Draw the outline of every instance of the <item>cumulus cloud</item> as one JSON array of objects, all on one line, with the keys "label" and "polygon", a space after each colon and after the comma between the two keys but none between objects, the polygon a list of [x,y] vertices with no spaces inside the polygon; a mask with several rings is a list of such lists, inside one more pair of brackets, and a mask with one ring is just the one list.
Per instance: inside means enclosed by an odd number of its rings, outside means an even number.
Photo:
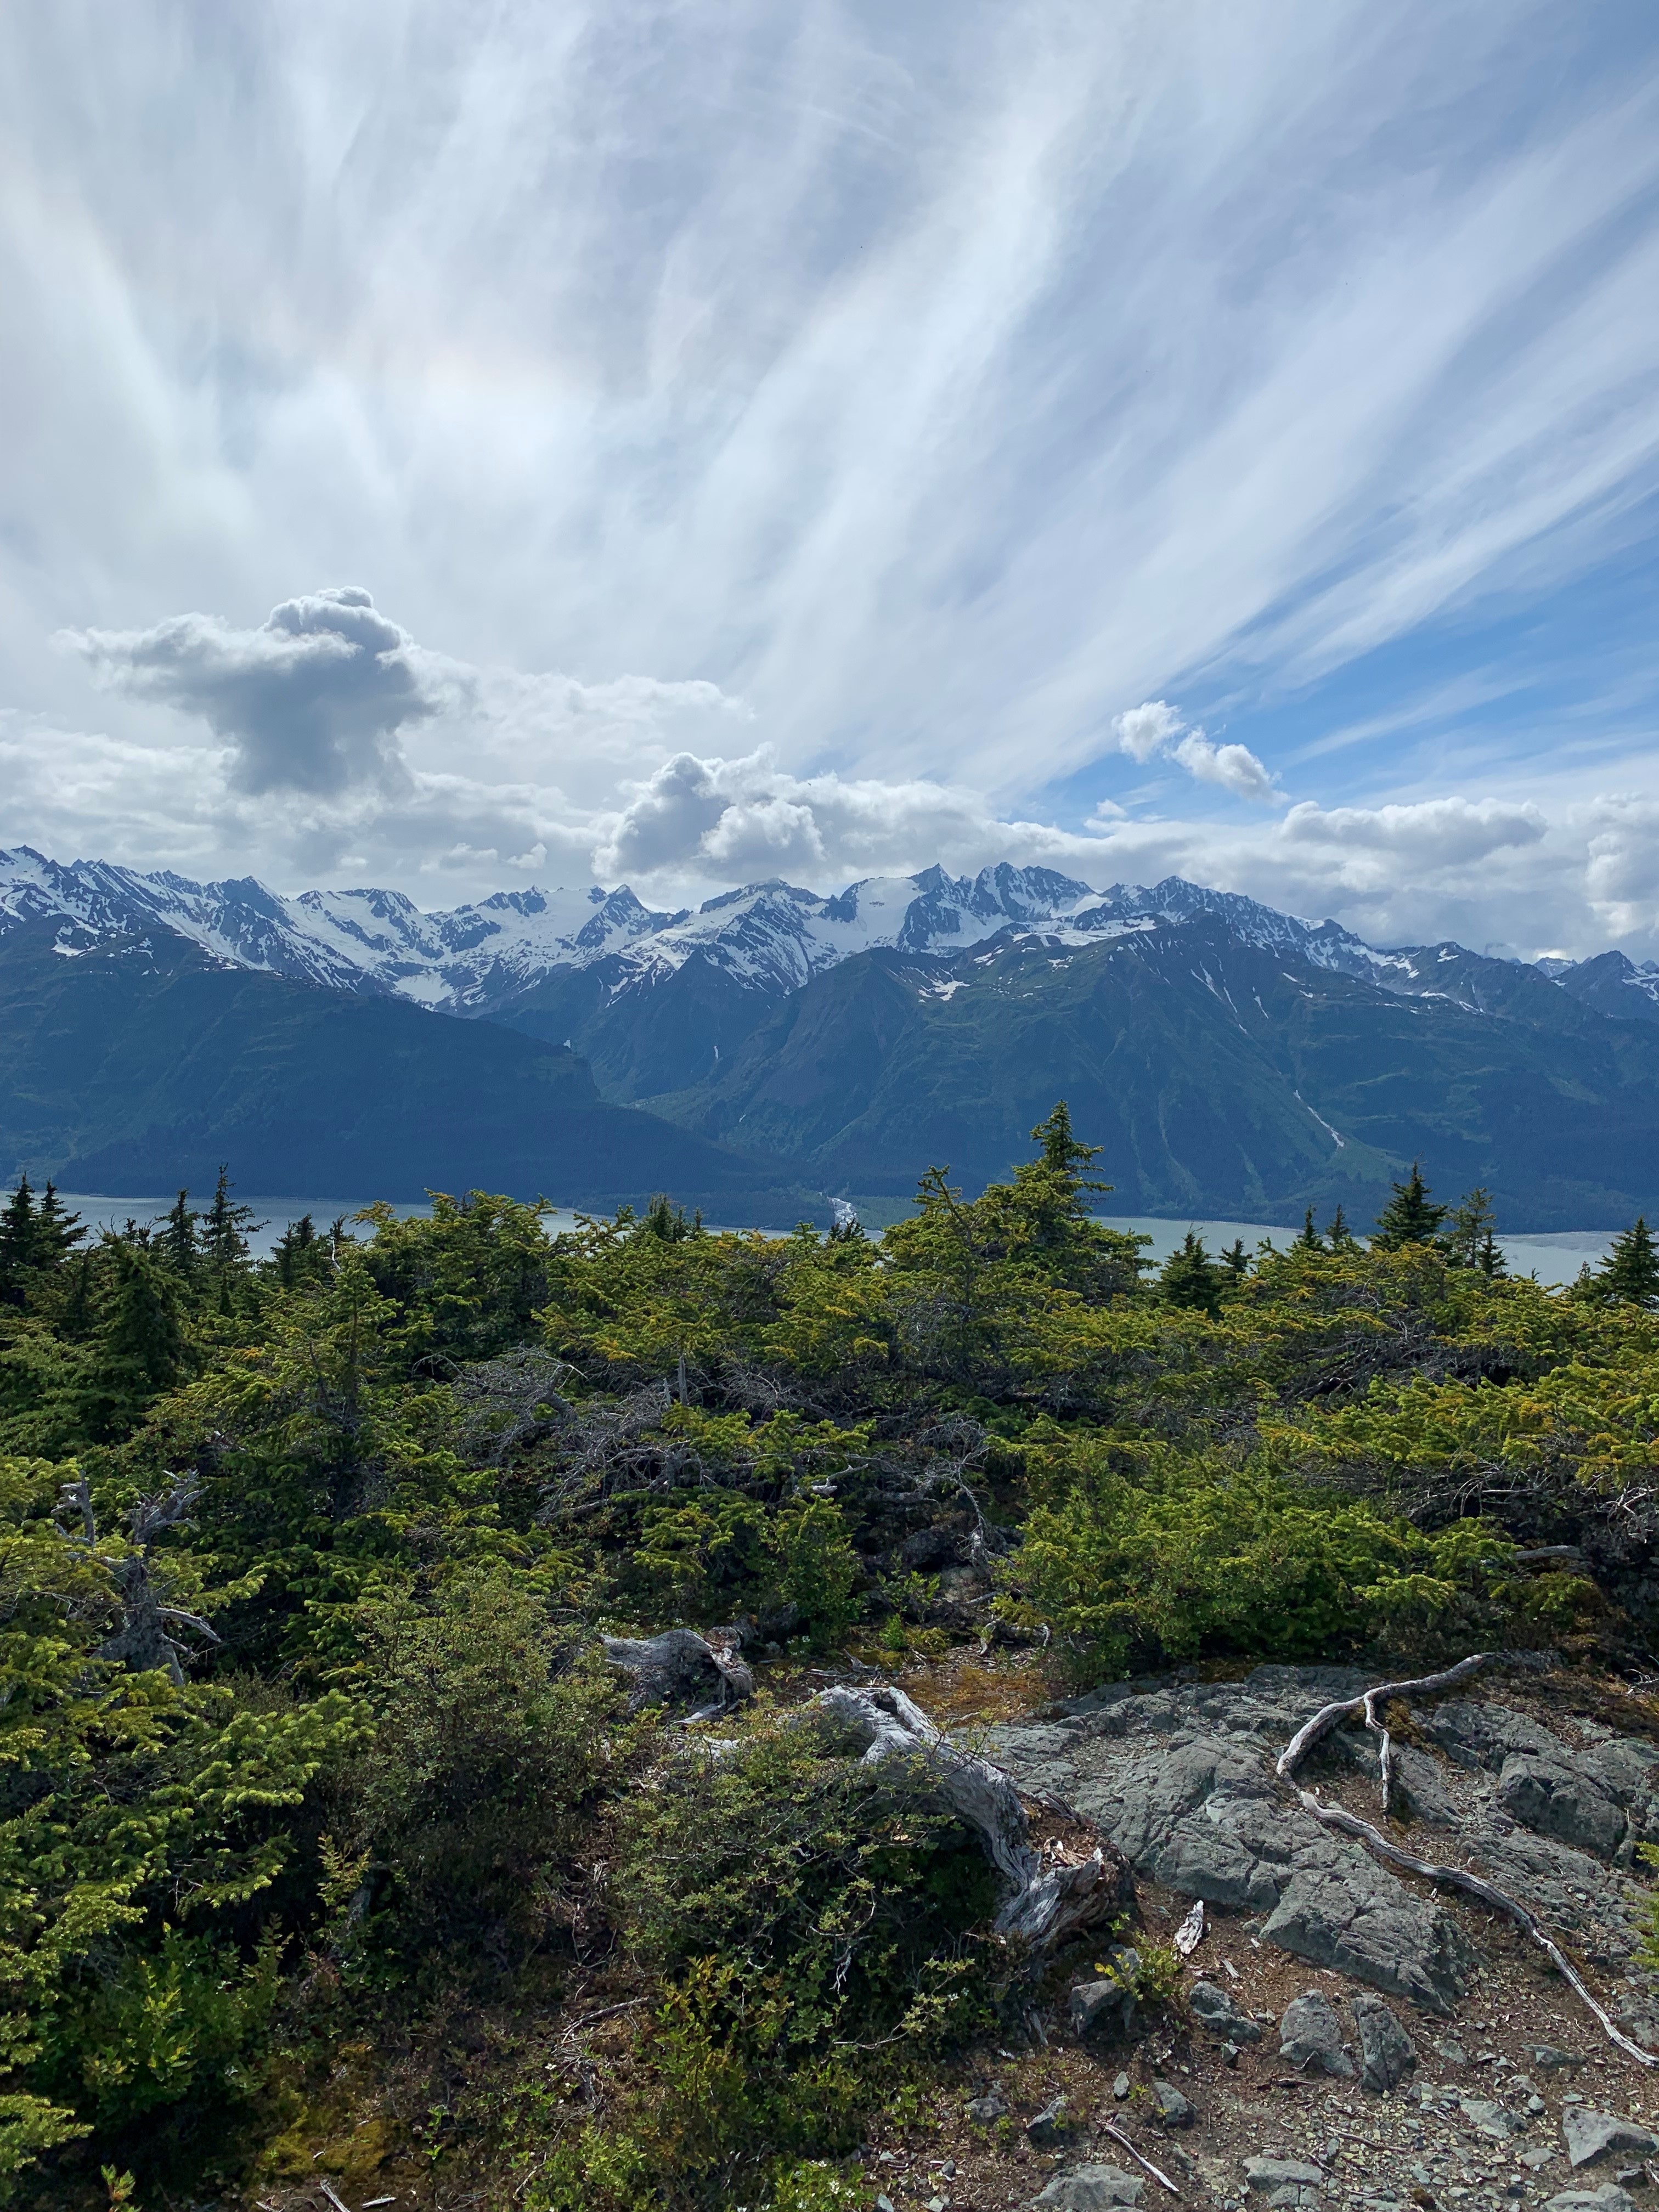
[{"label": "cumulus cloud", "polygon": [[400,627],[377,611],[367,590],[346,586],[283,601],[258,629],[239,629],[216,616],[190,612],[143,630],[71,629],[58,633],[62,643],[85,657],[98,682],[199,717],[232,748],[231,781],[250,795],[283,790],[327,797],[367,784],[396,787],[407,777],[398,740],[400,730],[437,714],[453,696],[456,681]]},{"label": "cumulus cloud", "polygon": [[1216,744],[1200,726],[1189,729],[1179,712],[1164,700],[1149,701],[1115,716],[1112,727],[1118,750],[1144,766],[1159,754],[1172,759],[1198,781],[1210,783],[1248,799],[1275,803],[1281,798],[1266,766],[1247,746],[1236,743]]},{"label": "cumulus cloud", "polygon": [[1115,716],[1112,726],[1120,750],[1139,763],[1146,763],[1157,751],[1176,738],[1185,726],[1181,715],[1164,701],[1149,701]]}]

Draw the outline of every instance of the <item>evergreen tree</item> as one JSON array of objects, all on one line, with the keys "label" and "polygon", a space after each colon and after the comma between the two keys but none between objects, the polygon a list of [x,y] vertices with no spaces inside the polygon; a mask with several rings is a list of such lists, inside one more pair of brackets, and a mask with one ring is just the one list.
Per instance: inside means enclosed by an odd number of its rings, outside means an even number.
[{"label": "evergreen tree", "polygon": [[1506,1273],[1504,1256],[1496,1239],[1495,1214],[1490,1202],[1490,1193],[1482,1186],[1466,1194],[1453,1214],[1443,1240],[1451,1265],[1477,1270],[1491,1279]]},{"label": "evergreen tree", "polygon": [[1240,1285],[1247,1279],[1250,1263],[1241,1237],[1219,1255],[1218,1264],[1228,1271],[1235,1285]]},{"label": "evergreen tree", "polygon": [[27,1279],[34,1266],[36,1220],[33,1196],[26,1172],[20,1175],[18,1184],[0,1215],[0,1301],[21,1306],[24,1302]]},{"label": "evergreen tree", "polygon": [[1159,1287],[1165,1302],[1173,1306],[1204,1311],[1213,1316],[1218,1314],[1222,1286],[1231,1280],[1224,1268],[1211,1261],[1200,1238],[1189,1229],[1182,1245],[1170,1254],[1159,1273]]},{"label": "evergreen tree", "polygon": [[1332,1252],[1355,1251],[1359,1249],[1358,1241],[1346,1224],[1343,1207],[1340,1202],[1327,1229],[1327,1241]]},{"label": "evergreen tree", "polygon": [[1659,1298],[1659,1250],[1643,1216],[1638,1216],[1631,1228],[1616,1237],[1606,1261],[1590,1279],[1602,1297],[1651,1308]]},{"label": "evergreen tree", "polygon": [[1291,1245],[1292,1250],[1317,1253],[1322,1252],[1324,1246],[1315,1225],[1313,1210],[1310,1206],[1305,1210],[1304,1226]]},{"label": "evergreen tree", "polygon": [[198,1227],[201,1216],[188,1206],[188,1191],[179,1190],[173,1207],[169,1211],[157,1243],[162,1257],[183,1283],[194,1285],[199,1270],[201,1254]]},{"label": "evergreen tree", "polygon": [[37,1267],[44,1273],[55,1273],[88,1234],[79,1215],[69,1212],[59,1198],[54,1180],[48,1179],[36,1213],[34,1236]]},{"label": "evergreen tree", "polygon": [[330,1237],[319,1237],[309,1212],[289,1224],[277,1241],[265,1270],[286,1290],[303,1281],[325,1279],[334,1271],[339,1245],[343,1242],[343,1218],[335,1223]]},{"label": "evergreen tree", "polygon": [[98,1404],[88,1412],[94,1433],[118,1437],[139,1419],[147,1403],[182,1378],[190,1356],[183,1324],[181,1287],[172,1272],[143,1247],[119,1237],[108,1239],[106,1248],[110,1265],[94,1349],[94,1389]]},{"label": "evergreen tree", "polygon": [[215,1290],[220,1311],[228,1314],[232,1309],[232,1287],[247,1275],[250,1267],[247,1232],[263,1225],[257,1223],[252,1208],[231,1200],[228,1168],[221,1164],[212,1204],[204,1216],[201,1244],[208,1276]]},{"label": "evergreen tree", "polygon": [[636,1234],[654,1237],[665,1243],[678,1243],[702,1233],[702,1221],[700,1210],[689,1219],[683,1206],[673,1206],[665,1193],[654,1194],[638,1225]]},{"label": "evergreen tree", "polygon": [[1407,1182],[1392,1183],[1393,1197],[1379,1216],[1370,1242],[1373,1249],[1396,1250],[1412,1243],[1432,1244],[1450,1209],[1433,1203],[1420,1171],[1420,1163],[1414,1161]]}]

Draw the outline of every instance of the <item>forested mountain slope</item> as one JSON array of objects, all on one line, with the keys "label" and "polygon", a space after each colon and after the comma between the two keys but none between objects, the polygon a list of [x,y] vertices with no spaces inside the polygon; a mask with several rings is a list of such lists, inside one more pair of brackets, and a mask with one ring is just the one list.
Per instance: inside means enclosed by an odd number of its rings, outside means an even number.
[{"label": "forested mountain slope", "polygon": [[787,1225],[811,1206],[788,1176],[638,1110],[605,1102],[579,1056],[495,1026],[431,1016],[389,997],[361,998],[233,966],[155,926],[141,937],[99,937],[46,920],[0,939],[0,1164],[115,1195],[212,1187],[218,1163],[228,1161],[241,1187],[271,1192],[367,1192],[393,1200],[479,1180],[516,1195],[611,1206],[669,1186],[691,1201]]},{"label": "forested mountain slope", "polygon": [[1623,1222],[1659,1197],[1659,1041],[1645,1025],[1606,1021],[1531,969],[1447,949],[1445,992],[1402,993],[1243,940],[1216,914],[1148,925],[1096,941],[1081,933],[1009,932],[988,947],[951,958],[874,951],[843,962],[781,1004],[714,1081],[655,1103],[692,1129],[781,1154],[833,1191],[896,1193],[938,1162],[970,1188],[1003,1172],[1044,1099],[1062,1095],[1106,1145],[1116,1211],[1297,1221],[1305,1206],[1344,1203],[1352,1218],[1368,1220],[1405,1163],[1421,1157],[1432,1181],[1491,1188],[1505,1225],[1540,1230]]}]

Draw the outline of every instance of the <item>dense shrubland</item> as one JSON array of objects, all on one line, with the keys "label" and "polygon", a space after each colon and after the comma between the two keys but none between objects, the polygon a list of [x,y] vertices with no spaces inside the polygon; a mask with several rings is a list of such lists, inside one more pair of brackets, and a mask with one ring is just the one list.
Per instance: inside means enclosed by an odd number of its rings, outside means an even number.
[{"label": "dense shrubland", "polygon": [[[937,1173],[887,1235],[713,1236],[665,1203],[549,1239],[537,1208],[474,1194],[419,1219],[296,1225],[257,1264],[231,1193],[96,1241],[23,1183],[0,1218],[0,2185],[23,2201],[96,2203],[155,2184],[213,2193],[309,2167],[345,2051],[380,2106],[377,2157],[467,2168],[528,2208],[826,2204],[872,2100],[900,2100],[936,2055],[994,2028],[1023,1962],[988,1935],[993,1886],[970,1835],[838,1747],[802,1700],[811,1663],[890,1665],[963,1645],[1044,1654],[1032,1689],[1170,1663],[1544,1644],[1612,1663],[1650,1635],[1659,1413],[1659,1261],[1640,1223],[1599,1273],[1560,1293],[1505,1277],[1482,1194],[1443,1211],[1413,1175],[1370,1237],[1310,1222],[1288,1249],[1211,1256],[1194,1237],[1159,1271],[1086,1211],[1100,1188],[1060,1108],[1011,1182],[967,1202]],[[759,1695],[707,1739],[629,1701],[597,1638],[674,1626],[730,1628],[757,1668]]]}]

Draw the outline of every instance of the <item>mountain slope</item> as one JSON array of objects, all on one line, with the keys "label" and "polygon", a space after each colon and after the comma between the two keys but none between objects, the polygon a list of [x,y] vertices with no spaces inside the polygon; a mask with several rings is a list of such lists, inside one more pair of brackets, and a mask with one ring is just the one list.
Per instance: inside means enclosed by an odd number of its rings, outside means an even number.
[{"label": "mountain slope", "polygon": [[158,929],[142,937],[99,938],[52,921],[21,926],[0,943],[0,1170],[29,1170],[116,1195],[210,1186],[222,1159],[243,1186],[279,1194],[355,1190],[396,1200],[475,1187],[572,1204],[612,1205],[665,1188],[681,1199],[787,1225],[805,1209],[790,1176],[637,1110],[603,1102],[580,1057],[483,1022],[461,1024],[383,997],[365,999],[234,968]]},{"label": "mountain slope", "polygon": [[1366,1221],[1413,1156],[1443,1194],[1487,1183],[1509,1227],[1565,1228],[1622,1222],[1659,1195],[1659,1039],[1579,1007],[1540,978],[1518,970],[1511,1012],[1477,1012],[1449,995],[1407,995],[1239,939],[1214,912],[1089,942],[1084,933],[1011,932],[977,954],[907,959],[890,951],[854,957],[795,994],[759,1028],[718,1079],[655,1103],[706,1135],[765,1146],[838,1190],[896,1194],[936,1160],[970,1188],[1003,1172],[1055,1097],[1066,1097],[1078,1129],[1105,1146],[1100,1167],[1115,1186],[1114,1210],[1297,1220],[1304,1206],[1341,1203]]}]

